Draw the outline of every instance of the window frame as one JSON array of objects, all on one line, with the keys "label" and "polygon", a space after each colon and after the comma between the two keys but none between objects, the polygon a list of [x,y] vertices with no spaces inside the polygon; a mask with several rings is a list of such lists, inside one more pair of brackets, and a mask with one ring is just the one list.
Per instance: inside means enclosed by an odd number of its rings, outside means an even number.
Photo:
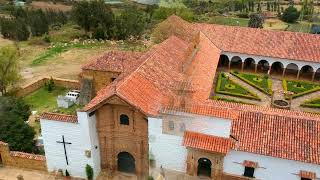
[{"label": "window frame", "polygon": [[[255,168],[253,167],[245,166],[243,176],[253,178],[255,178],[254,174],[255,170]],[[251,169],[252,171],[252,176],[250,176],[251,174]]]},{"label": "window frame", "polygon": [[[119,121],[120,125],[122,125],[129,126],[130,124],[130,120],[129,116],[125,114],[121,114],[119,117]],[[127,119],[124,119],[125,118]]]}]

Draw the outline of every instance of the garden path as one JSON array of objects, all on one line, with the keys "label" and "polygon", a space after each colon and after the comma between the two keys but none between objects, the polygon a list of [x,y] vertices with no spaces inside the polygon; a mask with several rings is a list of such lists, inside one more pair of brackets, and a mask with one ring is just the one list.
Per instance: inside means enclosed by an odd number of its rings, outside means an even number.
[{"label": "garden path", "polygon": [[291,108],[295,110],[305,111],[310,112],[314,112],[319,113],[320,111],[318,108],[309,108],[301,107],[300,105],[306,101],[313,99],[318,98],[320,97],[320,91],[317,91],[300,97],[294,98],[292,101]]},{"label": "garden path", "polygon": [[285,100],[284,94],[283,91],[282,81],[278,79],[274,78],[271,78],[272,82],[272,90],[274,93],[274,99],[277,100]]},{"label": "garden path", "polygon": [[[257,103],[262,106],[270,106],[270,104],[271,98],[265,94],[253,87],[245,82],[241,80],[235,76],[229,73],[226,73],[232,81],[233,81],[244,87],[250,91],[258,95],[259,98],[261,98],[261,101],[256,101],[255,105],[256,103],[257,105]],[[244,101],[244,98],[241,98],[241,101]]]}]

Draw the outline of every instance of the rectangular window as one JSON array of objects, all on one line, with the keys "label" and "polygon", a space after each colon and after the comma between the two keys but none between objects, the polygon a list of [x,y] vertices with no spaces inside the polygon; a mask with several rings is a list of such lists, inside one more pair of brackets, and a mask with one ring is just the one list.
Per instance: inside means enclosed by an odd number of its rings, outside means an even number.
[{"label": "rectangular window", "polygon": [[249,177],[254,177],[254,172],[255,168],[246,166],[245,167],[244,175],[242,176]]},{"label": "rectangular window", "polygon": [[173,131],[174,129],[174,122],[173,121],[169,121],[169,130]]},{"label": "rectangular window", "polygon": [[183,123],[181,123],[180,126],[180,132],[185,132],[186,128],[185,124]]}]

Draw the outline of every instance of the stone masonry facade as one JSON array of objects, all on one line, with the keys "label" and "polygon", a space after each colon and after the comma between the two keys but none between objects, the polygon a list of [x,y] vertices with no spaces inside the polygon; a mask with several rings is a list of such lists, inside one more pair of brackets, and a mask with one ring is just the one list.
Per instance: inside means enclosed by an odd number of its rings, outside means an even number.
[{"label": "stone masonry facade", "polygon": [[[135,173],[139,179],[144,179],[148,177],[149,172],[148,149],[148,123],[146,117],[140,112],[115,96],[111,97],[107,103],[98,109],[96,112],[98,134],[100,143],[101,161],[102,170],[106,171],[113,176],[117,172],[118,168],[117,159],[117,155],[121,152],[128,152],[134,157],[135,161]],[[121,125],[119,119],[122,114],[128,115],[129,119],[129,125]]]}]

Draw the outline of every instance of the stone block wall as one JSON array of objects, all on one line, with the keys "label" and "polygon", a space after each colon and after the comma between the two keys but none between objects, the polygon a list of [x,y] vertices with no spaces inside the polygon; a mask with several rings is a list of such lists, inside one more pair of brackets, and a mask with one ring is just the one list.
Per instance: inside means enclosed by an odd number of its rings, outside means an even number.
[{"label": "stone block wall", "polygon": [[[25,96],[37,90],[45,85],[45,81],[46,82],[51,78],[49,77],[44,77],[40,79],[28,84],[24,86],[19,88],[16,92],[16,96],[20,97]],[[80,88],[80,84],[79,81],[75,80],[64,79],[58,78],[53,78],[53,80],[56,86],[58,86],[73,89],[78,89]]]},{"label": "stone block wall", "polygon": [[35,170],[47,171],[46,162],[45,156],[32,154],[14,151],[10,151],[9,148],[8,144],[0,141],[0,164],[1,164],[5,166],[14,166],[14,167],[30,169]]}]

